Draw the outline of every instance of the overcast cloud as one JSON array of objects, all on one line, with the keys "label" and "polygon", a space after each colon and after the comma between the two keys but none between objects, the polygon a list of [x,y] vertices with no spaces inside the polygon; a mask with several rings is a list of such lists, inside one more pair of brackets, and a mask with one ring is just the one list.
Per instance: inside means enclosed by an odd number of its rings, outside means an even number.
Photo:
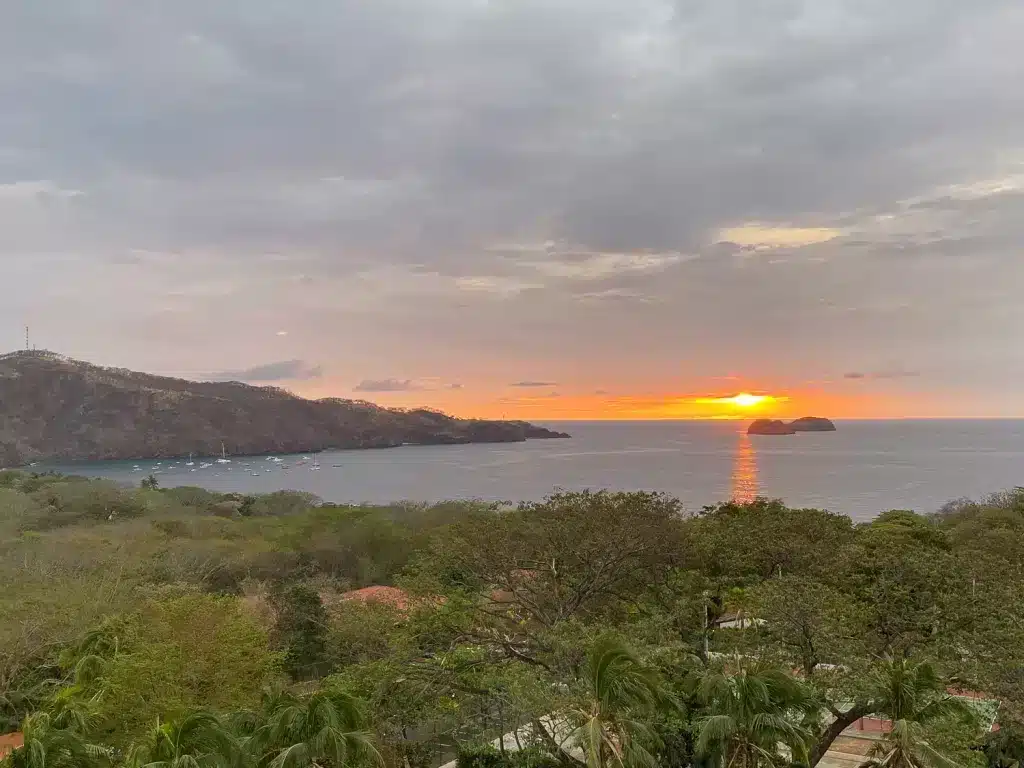
[{"label": "overcast cloud", "polygon": [[384,379],[379,380],[364,380],[353,387],[353,391],[367,393],[398,392],[418,391],[425,388],[420,384],[412,380]]},{"label": "overcast cloud", "polygon": [[321,366],[309,366],[301,360],[289,360],[255,366],[248,369],[236,371],[225,371],[214,375],[211,379],[223,381],[237,381],[251,383],[265,383],[285,381],[303,381],[318,378],[324,374]]},{"label": "overcast cloud", "polygon": [[348,394],[368,383],[458,379],[474,397],[494,397],[528,370],[563,393],[704,391],[728,375],[778,388],[812,381],[850,390],[925,391],[948,412],[1024,414],[1023,346],[1024,228],[1024,6],[1017,0],[673,0],[408,0],[215,3],[202,0],[138,3],[15,0],[4,7],[0,38],[0,343],[19,347],[27,322],[38,345],[104,363],[209,379],[223,371],[293,371],[319,394]]}]

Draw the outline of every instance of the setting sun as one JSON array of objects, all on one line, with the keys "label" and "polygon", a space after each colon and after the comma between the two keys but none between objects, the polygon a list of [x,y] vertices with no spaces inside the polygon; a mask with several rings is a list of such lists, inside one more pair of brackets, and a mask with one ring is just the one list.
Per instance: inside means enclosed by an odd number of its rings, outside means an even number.
[{"label": "setting sun", "polygon": [[731,399],[734,404],[741,407],[750,407],[758,405],[769,398],[766,396],[754,395],[747,393],[741,393],[731,398]]},{"label": "setting sun", "polygon": [[768,395],[757,395],[746,392],[742,392],[735,395],[718,397],[697,398],[694,402],[701,404],[722,405],[733,406],[743,408],[751,408],[759,405],[776,402],[778,398]]}]

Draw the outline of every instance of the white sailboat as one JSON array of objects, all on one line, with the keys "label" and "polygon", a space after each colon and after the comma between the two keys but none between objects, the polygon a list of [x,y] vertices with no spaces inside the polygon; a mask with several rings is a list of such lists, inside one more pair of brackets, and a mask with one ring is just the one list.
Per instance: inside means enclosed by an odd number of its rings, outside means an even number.
[{"label": "white sailboat", "polygon": [[313,464],[310,468],[310,471],[319,471],[321,468],[318,457],[318,454],[315,454],[313,458]]},{"label": "white sailboat", "polygon": [[185,466],[189,467],[193,467],[194,463],[192,453],[190,453],[188,459],[188,460],[185,464]]},{"label": "white sailboat", "polygon": [[224,443],[221,443],[222,453],[221,457],[215,461],[219,464],[225,464],[230,463],[231,460],[227,458]]}]

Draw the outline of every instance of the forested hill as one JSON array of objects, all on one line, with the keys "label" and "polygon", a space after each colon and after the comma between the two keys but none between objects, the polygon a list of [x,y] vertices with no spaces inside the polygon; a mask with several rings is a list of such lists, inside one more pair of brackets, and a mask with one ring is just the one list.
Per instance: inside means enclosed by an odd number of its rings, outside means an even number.
[{"label": "forested hill", "polygon": [[222,444],[233,454],[307,452],[333,448],[378,448],[409,444],[446,444],[521,441],[532,438],[567,437],[525,422],[458,419],[429,409],[405,410],[389,409],[368,402],[339,399],[307,400],[278,388],[253,386],[236,382],[196,382],[92,365],[48,352],[22,351],[0,356],[0,466],[13,466],[40,459],[131,459],[218,454]]}]

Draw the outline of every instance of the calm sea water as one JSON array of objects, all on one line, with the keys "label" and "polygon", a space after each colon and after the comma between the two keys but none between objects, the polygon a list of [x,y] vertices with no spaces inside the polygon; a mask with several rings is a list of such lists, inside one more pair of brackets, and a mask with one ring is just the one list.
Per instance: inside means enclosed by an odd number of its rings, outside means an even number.
[{"label": "calm sea water", "polygon": [[780,497],[792,505],[822,507],[864,520],[890,508],[931,512],[953,498],[978,496],[1024,484],[1024,421],[902,420],[898,421],[839,421],[836,433],[811,433],[779,437],[745,435],[746,423],[717,421],[633,422],[570,422],[545,425],[572,433],[571,440],[531,441],[519,444],[411,447],[383,450],[324,452],[319,458],[322,469],[313,472],[300,456],[281,456],[281,465],[259,458],[235,457],[231,464],[189,470],[183,460],[156,462],[113,462],[49,466],[58,470],[134,483],[155,471],[162,486],[199,485],[213,490],[259,493],[283,489],[305,490],[334,502],[378,502],[464,498],[510,500],[539,499],[558,487],[568,489],[658,490],[678,496],[690,509],[731,498]]}]

